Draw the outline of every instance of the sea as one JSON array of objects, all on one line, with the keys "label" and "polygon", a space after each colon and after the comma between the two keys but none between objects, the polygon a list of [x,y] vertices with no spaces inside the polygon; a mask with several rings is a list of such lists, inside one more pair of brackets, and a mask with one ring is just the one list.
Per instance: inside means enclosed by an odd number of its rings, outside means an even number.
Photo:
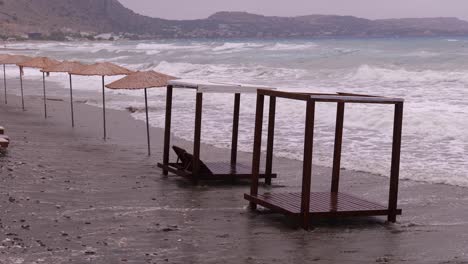
[{"label": "sea", "polygon": [[[468,38],[396,38],[392,39],[278,39],[127,41],[103,42],[20,42],[3,44],[12,53],[52,57],[63,60],[75,60],[90,63],[108,61],[136,70],[154,70],[182,78],[266,85],[288,91],[323,92],[348,92],[405,98],[401,164],[401,178],[406,179],[468,187]],[[349,104],[346,108],[344,130],[342,166],[347,169],[369,172],[388,177],[390,171],[391,149],[394,106]],[[305,103],[278,98],[277,106],[275,156],[303,160]],[[202,142],[223,148],[230,148],[234,96],[230,94],[205,94],[202,128]],[[336,108],[334,103],[317,103],[314,145],[314,165],[332,166]],[[174,135],[189,140],[193,140],[193,124],[194,114],[195,98],[193,90],[176,89],[174,93],[173,126]],[[239,133],[239,150],[252,153],[253,131],[255,112],[255,94],[243,94],[241,101],[241,111]],[[131,114],[135,119],[145,120],[143,91],[108,91],[112,95],[106,103],[108,107],[118,109],[135,108],[135,112]],[[164,128],[165,89],[154,88],[149,91],[150,126]],[[100,77],[77,77],[73,79],[74,89],[97,93],[86,100],[88,104],[100,106],[101,94]],[[68,89],[68,76],[64,74],[53,74],[46,80],[59,83],[64,89]],[[24,78],[39,81],[42,73],[28,68]],[[7,78],[18,78],[18,67],[7,66]],[[121,77],[107,77],[106,82],[110,82]]]}]

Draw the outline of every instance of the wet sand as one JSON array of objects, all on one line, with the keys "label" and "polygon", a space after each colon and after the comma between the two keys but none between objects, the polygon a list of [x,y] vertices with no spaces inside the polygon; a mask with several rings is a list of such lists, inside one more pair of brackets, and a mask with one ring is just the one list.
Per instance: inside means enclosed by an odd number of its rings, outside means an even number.
[{"label": "wet sand", "polygon": [[[125,111],[108,110],[108,141],[102,141],[102,109],[81,103],[79,92],[75,105],[76,127],[71,129],[67,91],[53,86],[48,89],[61,90],[63,94],[48,101],[49,118],[44,120],[41,98],[37,96],[41,84],[26,81],[26,112],[21,110],[19,97],[10,95],[8,105],[0,104],[0,121],[11,138],[10,148],[5,156],[0,156],[0,263],[232,263],[468,263],[468,188],[401,180],[399,204],[403,211],[396,224],[385,223],[385,217],[315,221],[315,229],[308,232],[298,228],[283,216],[249,211],[243,196],[250,186],[241,183],[233,185],[203,183],[195,187],[185,180],[174,176],[164,177],[156,165],[162,158],[163,130],[155,128],[151,130],[153,155],[149,158],[146,153],[145,123],[131,118]],[[386,204],[388,192],[388,178],[361,172],[343,170],[341,189],[377,202]],[[272,187],[261,186],[261,191],[278,191],[297,190],[300,183],[301,162],[276,157],[273,168],[280,174]],[[331,172],[329,168],[314,166],[312,190],[328,190]],[[229,160],[229,150],[202,145],[202,157],[206,160]],[[173,143],[190,149],[191,143],[173,137]],[[238,159],[250,164],[251,154],[241,153]],[[99,95],[82,92],[81,97]]]}]

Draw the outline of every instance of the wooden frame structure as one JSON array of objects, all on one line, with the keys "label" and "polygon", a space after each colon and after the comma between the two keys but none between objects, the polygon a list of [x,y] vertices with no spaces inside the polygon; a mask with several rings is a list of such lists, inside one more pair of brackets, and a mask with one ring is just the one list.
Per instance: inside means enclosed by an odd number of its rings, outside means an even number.
[{"label": "wooden frame structure", "polygon": [[[254,93],[259,89],[273,89],[271,88],[256,86],[245,86],[222,83],[201,82],[199,85],[196,81],[194,83],[186,82],[186,80],[169,81],[167,88],[166,111],[163,162],[157,165],[163,169],[163,175],[168,175],[169,172],[191,179],[196,184],[200,180],[216,180],[233,181],[237,179],[252,179],[251,167],[237,162],[238,129],[239,123],[241,93],[246,92]],[[203,92],[218,93],[229,93],[234,94],[233,127],[232,135],[231,154],[230,162],[218,162],[206,163],[206,167],[211,171],[209,174],[200,169],[204,165],[200,159],[201,133],[203,97]],[[191,170],[182,167],[180,163],[173,163],[169,162],[172,109],[172,96],[174,88],[196,89],[196,100],[194,142],[191,166]],[[257,178],[265,178],[265,183],[271,185],[271,178],[277,178],[276,174],[272,173],[272,153],[266,164],[266,169],[264,173],[257,172]],[[275,125],[270,123],[269,126],[273,127]]]},{"label": "wooden frame structure", "polygon": [[[399,98],[392,98],[344,93],[330,94],[296,93],[264,90],[258,90],[257,97],[255,132],[253,155],[251,188],[249,194],[244,194],[244,198],[250,202],[250,209],[255,210],[258,205],[276,212],[296,217],[300,222],[301,227],[307,230],[310,226],[311,217],[377,216],[387,215],[389,222],[396,222],[396,215],[401,215],[402,210],[397,208],[400,158],[403,110],[404,100]],[[380,205],[339,191],[340,168],[341,160],[343,128],[345,104],[349,103],[378,104],[390,104],[395,106],[389,194],[388,206]],[[259,173],[264,101],[265,96],[270,96],[270,102],[274,102],[276,98],[283,98],[303,101],[307,103],[305,126],[302,190],[300,193],[268,193],[258,194]],[[321,102],[337,104],[337,111],[334,152],[331,187],[331,192],[311,192],[312,161],[314,132],[315,108],[316,104]],[[269,128],[269,135],[268,145],[274,144],[269,140],[273,140],[274,128]],[[274,112],[270,111],[270,120],[274,118]]]}]

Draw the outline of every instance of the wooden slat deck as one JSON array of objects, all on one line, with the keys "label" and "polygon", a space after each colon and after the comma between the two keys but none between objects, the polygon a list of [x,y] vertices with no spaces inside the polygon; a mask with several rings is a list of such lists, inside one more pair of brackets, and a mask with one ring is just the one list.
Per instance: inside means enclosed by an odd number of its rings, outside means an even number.
[{"label": "wooden slat deck", "polygon": [[[388,207],[372,202],[344,193],[318,192],[312,192],[311,194],[309,211],[312,217],[326,217],[349,216],[368,216],[387,215],[388,213]],[[262,195],[253,196],[249,194],[244,195],[245,199],[249,201],[271,210],[286,214],[297,215],[301,213],[301,193],[267,193]],[[396,214],[401,215],[402,211],[398,209]]]},{"label": "wooden slat deck", "polygon": [[[206,164],[209,169],[211,170],[214,175],[246,175],[250,177],[252,173],[251,174],[252,170],[251,166],[239,163],[235,165],[232,165],[228,162],[207,162]],[[262,175],[265,172],[261,172]]]},{"label": "wooden slat deck", "polygon": [[[231,165],[230,162],[207,162],[206,165],[210,170],[213,174],[204,173],[200,174],[200,179],[211,180],[215,180],[242,179],[250,179],[252,176],[252,170],[250,166],[244,164],[238,163],[234,166]],[[180,176],[188,177],[192,177],[192,173],[190,171],[182,170],[178,164],[174,163],[169,163],[169,166],[165,166],[158,162],[158,167],[165,169],[167,169],[171,172],[176,174]],[[266,174],[263,172],[260,173],[260,178],[265,178]],[[275,178],[278,176],[275,174],[271,174],[271,178]]]}]

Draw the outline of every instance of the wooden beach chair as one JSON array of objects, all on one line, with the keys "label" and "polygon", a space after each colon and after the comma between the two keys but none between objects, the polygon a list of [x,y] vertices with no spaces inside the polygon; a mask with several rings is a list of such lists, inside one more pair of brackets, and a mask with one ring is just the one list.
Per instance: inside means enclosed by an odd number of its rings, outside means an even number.
[{"label": "wooden beach chair", "polygon": [[[258,90],[257,97],[256,116],[252,171],[253,177],[251,183],[250,193],[244,195],[244,198],[250,202],[250,209],[255,210],[259,205],[274,212],[284,214],[295,218],[305,230],[309,229],[311,219],[322,217],[333,217],[338,218],[356,216],[387,216],[388,222],[396,222],[396,215],[401,215],[402,211],[397,206],[402,125],[404,100],[399,98],[391,98],[374,96],[338,93],[339,94],[317,94],[282,92],[278,91]],[[357,196],[342,192],[339,188],[340,171],[345,104],[381,104],[394,105],[394,121],[392,151],[388,205],[383,205],[363,199]],[[271,98],[282,98],[307,102],[304,139],[304,147],[302,175],[302,188],[297,192],[273,192],[259,193],[258,187],[261,149],[264,100],[265,95]],[[337,112],[335,134],[335,141],[330,191],[320,192],[311,192],[314,131],[315,109],[317,103],[333,103],[337,105]],[[274,118],[275,112],[270,110],[270,118]],[[271,144],[267,148],[267,153],[271,151]]]},{"label": "wooden beach chair", "polygon": [[[199,178],[206,180],[233,180],[237,178],[249,178],[251,175],[251,167],[240,164],[233,166],[229,163],[223,162],[204,162],[200,159],[199,170]],[[189,178],[193,170],[193,155],[187,152],[186,150],[176,146],[173,146],[173,149],[177,156],[177,162],[171,164],[173,167],[179,169],[178,174],[184,175]],[[272,175],[275,177],[277,175]]]},{"label": "wooden beach chair", "polygon": [[[164,176],[171,172],[171,173],[191,179],[195,184],[198,180],[230,181],[234,181],[238,179],[250,180],[252,178],[251,167],[237,161],[237,151],[240,105],[241,93],[254,93],[259,89],[273,89],[264,86],[233,84],[180,79],[170,81],[167,87],[166,110],[163,163],[158,163],[158,167],[162,168]],[[234,95],[234,104],[232,133],[231,156],[230,161],[222,162],[205,162],[201,161],[200,153],[201,143],[201,130],[203,95],[205,93],[221,93]],[[177,156],[177,163],[169,162],[172,109],[172,95],[174,88],[189,89],[196,91],[195,128],[194,142],[192,154],[185,150],[179,147],[174,146],[173,149]],[[272,163],[268,162],[265,167],[265,171],[259,174],[259,177],[265,179],[266,184],[271,184],[271,179],[278,176],[272,172]],[[273,127],[275,122],[270,122],[268,126]],[[272,158],[272,153],[267,153],[268,157]]]},{"label": "wooden beach chair", "polygon": [[[175,165],[174,163],[174,167],[176,167],[183,171],[190,171],[190,173],[193,169],[192,163],[193,159],[193,155],[187,152],[186,150],[176,146],[173,146],[173,149],[177,156],[177,160]],[[212,172],[203,161],[200,161],[200,173],[203,174],[212,174]]]}]

